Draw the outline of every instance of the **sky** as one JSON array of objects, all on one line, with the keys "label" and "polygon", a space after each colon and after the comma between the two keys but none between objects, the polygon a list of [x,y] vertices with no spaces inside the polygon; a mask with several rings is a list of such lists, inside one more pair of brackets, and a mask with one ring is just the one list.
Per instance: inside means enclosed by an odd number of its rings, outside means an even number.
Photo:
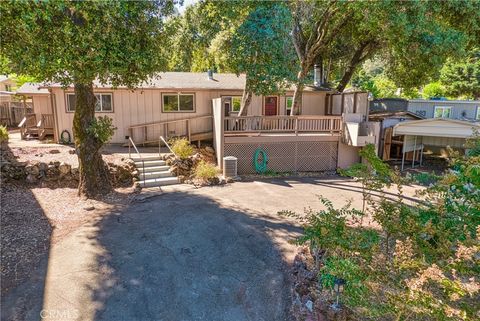
[{"label": "sky", "polygon": [[183,0],[183,5],[181,6],[177,6],[178,10],[179,8],[179,13],[183,13],[186,7],[199,1],[200,0]]}]

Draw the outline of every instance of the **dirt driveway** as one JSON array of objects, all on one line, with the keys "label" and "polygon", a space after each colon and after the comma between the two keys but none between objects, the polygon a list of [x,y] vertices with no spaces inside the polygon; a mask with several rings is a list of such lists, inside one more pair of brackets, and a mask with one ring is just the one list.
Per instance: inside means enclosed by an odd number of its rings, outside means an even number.
[{"label": "dirt driveway", "polygon": [[168,321],[183,320],[289,320],[288,311],[290,290],[286,270],[295,253],[295,247],[287,242],[302,230],[292,221],[279,217],[277,211],[285,209],[302,212],[305,207],[320,208],[320,203],[316,195],[323,194],[339,206],[352,197],[354,206],[361,207],[361,195],[357,184],[336,177],[331,179],[275,179],[253,182],[238,182],[227,186],[196,189],[191,187],[171,188],[161,195],[137,200],[128,207],[99,218],[83,226],[58,243],[51,246],[48,256],[28,281],[10,292],[2,301],[2,320],[39,320],[80,320],[164,320]]}]

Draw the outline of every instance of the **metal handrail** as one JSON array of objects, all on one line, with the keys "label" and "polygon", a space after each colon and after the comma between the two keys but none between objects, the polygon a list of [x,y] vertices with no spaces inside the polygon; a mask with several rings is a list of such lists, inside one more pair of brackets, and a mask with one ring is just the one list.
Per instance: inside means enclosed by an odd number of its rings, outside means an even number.
[{"label": "metal handrail", "polygon": [[131,158],[131,146],[133,145],[134,148],[137,154],[140,156],[140,153],[137,148],[135,144],[131,138],[132,137],[128,137],[129,141],[129,146],[128,144],[129,150],[129,158]]},{"label": "metal handrail", "polygon": [[[170,146],[167,142],[163,136],[159,136],[159,140],[163,141],[163,142],[170,151],[176,158],[177,156]],[[160,148],[161,146],[159,141],[159,143],[159,156],[160,154]]]}]

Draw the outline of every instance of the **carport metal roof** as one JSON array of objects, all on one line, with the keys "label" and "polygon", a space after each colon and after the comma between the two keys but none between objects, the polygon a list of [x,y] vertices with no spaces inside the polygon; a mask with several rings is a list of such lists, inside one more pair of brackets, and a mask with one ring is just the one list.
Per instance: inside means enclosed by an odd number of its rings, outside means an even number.
[{"label": "carport metal roof", "polygon": [[475,128],[480,131],[480,122],[473,122],[458,120],[438,118],[433,119],[429,119],[405,122],[400,123],[394,126],[393,133],[394,136],[400,135],[421,136],[445,137],[460,138],[468,138],[472,135]]}]

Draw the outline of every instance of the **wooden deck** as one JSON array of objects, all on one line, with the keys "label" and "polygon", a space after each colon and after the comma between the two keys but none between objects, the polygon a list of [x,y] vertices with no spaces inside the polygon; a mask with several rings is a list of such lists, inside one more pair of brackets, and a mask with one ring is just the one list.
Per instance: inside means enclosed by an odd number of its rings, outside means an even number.
[{"label": "wooden deck", "polygon": [[271,135],[279,136],[292,135],[296,136],[303,135],[340,135],[341,129],[342,121],[340,116],[329,116],[317,115],[313,116],[256,116],[234,117],[224,117],[224,136],[273,136]]}]

